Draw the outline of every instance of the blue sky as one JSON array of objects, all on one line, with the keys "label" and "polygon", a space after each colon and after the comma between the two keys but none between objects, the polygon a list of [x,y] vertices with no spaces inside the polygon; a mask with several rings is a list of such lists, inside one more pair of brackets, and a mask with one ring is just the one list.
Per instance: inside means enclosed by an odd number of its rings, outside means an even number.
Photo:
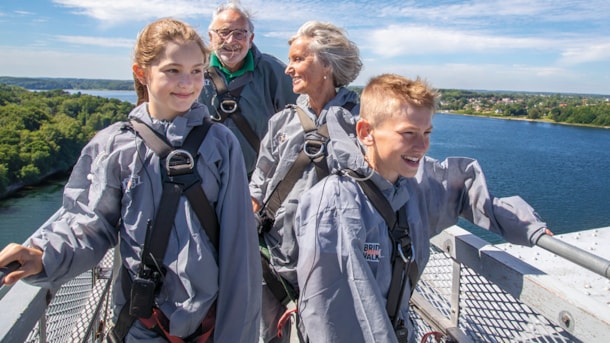
[{"label": "blue sky", "polygon": [[[354,85],[364,85],[370,77],[381,73],[392,72],[411,77],[421,76],[438,88],[444,88],[610,94],[610,0],[550,0],[410,1],[312,0],[294,1],[272,0],[242,0],[242,5],[250,9],[254,17],[256,43],[262,51],[273,54],[285,62],[288,51],[287,39],[307,20],[327,21],[344,28],[360,49],[364,67]],[[207,42],[207,30],[212,11],[220,1],[185,0],[1,0],[0,5],[0,76],[97,78],[131,80],[131,51],[138,31],[153,19],[169,16],[184,20],[197,28]]]}]

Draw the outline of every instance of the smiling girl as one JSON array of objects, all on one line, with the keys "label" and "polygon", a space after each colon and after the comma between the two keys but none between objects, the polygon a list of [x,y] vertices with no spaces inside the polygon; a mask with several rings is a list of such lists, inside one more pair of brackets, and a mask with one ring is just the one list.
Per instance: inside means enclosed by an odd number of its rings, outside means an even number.
[{"label": "smiling girl", "polygon": [[[109,249],[115,247],[120,250],[120,271],[114,283],[113,303],[115,328],[108,339],[113,342],[179,342],[184,341],[253,342],[257,340],[260,311],[261,275],[257,236],[247,184],[245,168],[239,143],[229,129],[222,125],[211,125],[191,161],[202,182],[190,186],[202,188],[218,221],[218,247],[208,237],[194,209],[199,205],[191,203],[183,196],[179,197],[175,218],[169,220],[171,227],[164,256],[154,256],[163,262],[157,269],[163,275],[161,284],[155,283],[153,316],[123,321],[122,309],[129,299],[134,303],[134,288],[125,290],[123,282],[133,285],[143,266],[142,252],[151,227],[151,241],[155,241],[155,221],[172,212],[166,208],[160,208],[164,186],[161,169],[165,169],[165,160],[154,153],[127,122],[114,124],[98,132],[82,151],[64,191],[63,206],[54,220],[41,227],[23,245],[11,244],[0,252],[0,267],[17,260],[22,267],[5,277],[5,282],[11,284],[23,278],[31,284],[53,289],[96,265]],[[181,147],[189,132],[210,120],[206,107],[196,102],[203,84],[203,70],[208,60],[208,51],[200,37],[193,28],[178,20],[162,19],[150,24],[139,34],[135,48],[133,70],[139,105],[130,113],[129,118],[147,125],[174,147]]]}]

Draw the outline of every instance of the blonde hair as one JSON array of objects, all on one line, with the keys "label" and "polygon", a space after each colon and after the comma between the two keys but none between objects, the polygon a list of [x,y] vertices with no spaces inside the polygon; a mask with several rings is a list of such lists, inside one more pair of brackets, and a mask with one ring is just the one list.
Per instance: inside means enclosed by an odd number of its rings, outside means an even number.
[{"label": "blonde hair", "polygon": [[390,117],[402,106],[406,103],[418,107],[429,109],[433,114],[436,109],[441,95],[425,81],[418,77],[414,80],[395,74],[382,74],[371,79],[362,91],[361,98],[360,117],[368,122],[374,127],[386,119]]},{"label": "blonde hair", "polygon": [[[200,48],[204,57],[204,63],[207,63],[209,51],[199,34],[189,25],[179,20],[168,18],[162,18],[147,25],[138,35],[134,50],[133,59],[135,64],[145,69],[155,62],[163,52],[167,44],[171,42],[186,43],[195,42]],[[141,83],[134,73],[134,86],[138,98],[137,105],[148,101],[148,95],[147,86]]]},{"label": "blonde hair", "polygon": [[325,23],[317,21],[308,21],[302,25],[294,36],[289,39],[289,46],[297,39],[303,37],[312,38],[309,47],[320,59],[324,65],[330,65],[334,86],[339,87],[346,86],[358,77],[363,65],[359,53],[359,49],[355,43],[348,39],[346,32],[342,29],[330,23]]}]

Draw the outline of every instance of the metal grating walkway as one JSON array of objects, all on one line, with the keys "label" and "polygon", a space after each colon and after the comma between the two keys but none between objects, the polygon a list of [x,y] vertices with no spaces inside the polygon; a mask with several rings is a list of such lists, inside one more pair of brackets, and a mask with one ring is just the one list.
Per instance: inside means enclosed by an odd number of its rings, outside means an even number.
[{"label": "metal grating walkway", "polygon": [[[610,333],[610,307],[604,295],[609,296],[608,280],[602,280],[598,288],[595,282],[598,278],[585,269],[564,261],[562,266],[568,269],[565,275],[578,276],[578,286],[584,282],[595,286],[579,287],[569,285],[557,279],[557,273],[544,272],[544,261],[557,262],[530,248],[521,251],[500,245],[496,247],[458,227],[451,227],[432,239],[433,245],[429,262],[412,299],[413,317],[418,327],[418,338],[431,331],[447,332],[460,342],[559,342],[602,342]],[[11,337],[26,337],[25,342],[99,342],[108,329],[107,324],[112,315],[107,303],[110,296],[109,290],[114,254],[110,251],[99,266],[66,284],[57,291],[48,305],[41,304],[47,291],[23,284],[12,288],[0,299],[0,306],[14,307],[16,312],[33,312],[25,316],[17,314],[12,319],[5,313],[0,316],[0,343],[23,341]],[[607,242],[610,235],[610,227],[595,230],[595,239]],[[533,254],[536,261],[526,261],[520,257],[526,252]],[[19,331],[13,327],[26,328],[26,332]]]}]

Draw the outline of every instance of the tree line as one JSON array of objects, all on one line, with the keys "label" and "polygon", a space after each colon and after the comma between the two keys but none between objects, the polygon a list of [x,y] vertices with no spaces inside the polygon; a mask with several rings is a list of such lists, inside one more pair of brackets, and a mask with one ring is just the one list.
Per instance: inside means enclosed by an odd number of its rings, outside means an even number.
[{"label": "tree line", "polygon": [[24,88],[0,83],[0,196],[5,196],[10,192],[21,186],[34,184],[53,174],[67,172],[71,169],[85,144],[90,140],[97,131],[119,120],[126,120],[134,105],[129,102],[78,93],[72,94],[60,89],[48,91],[32,92]]},{"label": "tree line", "polygon": [[70,78],[37,78],[15,77],[0,76],[0,83],[3,84],[19,86],[31,90],[44,90],[67,89],[77,89],[114,90],[134,90],[134,86],[133,81],[121,80],[90,79]]},{"label": "tree line", "polygon": [[542,120],[551,122],[597,126],[604,127],[610,127],[610,96],[600,95],[562,94],[515,92],[479,92],[459,90],[443,90],[441,99],[440,110],[464,114],[494,116],[509,118],[524,118],[534,120]]},{"label": "tree line", "polygon": [[[20,186],[34,184],[55,173],[67,172],[71,169],[83,147],[97,131],[119,120],[125,120],[133,107],[132,103],[79,93],[71,94],[61,89],[134,89],[131,81],[50,78],[44,79],[0,77],[0,198]],[[441,89],[440,110],[465,114],[543,120],[552,122],[610,127],[610,96],[588,95],[477,91]],[[53,88],[53,90],[34,92],[27,90]],[[21,86],[1,83],[7,79]],[[362,87],[348,87],[360,94]]]},{"label": "tree line", "polygon": [[[606,127],[610,127],[610,95],[564,94],[523,92],[493,91],[476,91],[453,89],[439,89],[442,96],[439,110],[464,114],[504,117],[509,118],[522,118],[560,123],[577,124]],[[0,83],[14,85],[33,90],[72,89],[133,90],[133,81],[127,80],[84,79],[70,78],[33,78],[0,76]],[[362,87],[352,86],[348,87],[360,94]]]}]

